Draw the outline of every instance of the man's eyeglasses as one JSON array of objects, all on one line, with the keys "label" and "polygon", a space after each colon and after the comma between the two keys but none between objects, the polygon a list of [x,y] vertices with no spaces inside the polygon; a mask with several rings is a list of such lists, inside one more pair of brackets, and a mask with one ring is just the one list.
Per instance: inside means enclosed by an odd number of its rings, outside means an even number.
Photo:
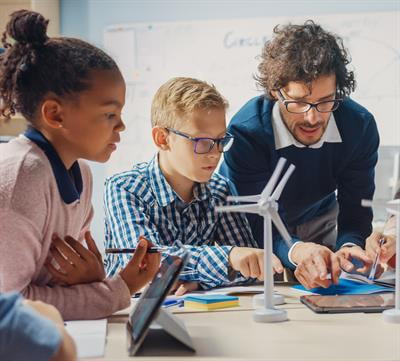
[{"label": "man's eyeglasses", "polygon": [[301,101],[287,100],[282,94],[281,90],[277,90],[278,95],[280,99],[285,106],[288,112],[297,114],[304,113],[308,112],[313,107],[319,112],[324,113],[328,113],[336,110],[339,106],[343,99],[337,99],[322,101],[316,103],[312,103]]},{"label": "man's eyeglasses", "polygon": [[194,142],[194,153],[199,154],[205,154],[210,152],[213,148],[216,143],[220,153],[228,151],[231,147],[233,143],[234,139],[233,135],[226,133],[225,137],[219,138],[201,138],[203,137],[196,138],[192,137],[177,130],[170,128],[165,128],[169,131],[177,135],[181,136],[190,140]]}]

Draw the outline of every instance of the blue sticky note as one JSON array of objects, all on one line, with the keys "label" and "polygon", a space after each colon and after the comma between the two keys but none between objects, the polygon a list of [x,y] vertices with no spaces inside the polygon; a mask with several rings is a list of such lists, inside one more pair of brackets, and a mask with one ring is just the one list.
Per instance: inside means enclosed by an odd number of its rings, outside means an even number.
[{"label": "blue sticky note", "polygon": [[186,297],[185,300],[186,301],[196,302],[205,304],[209,304],[221,302],[235,301],[239,299],[238,297],[234,296],[221,295],[217,294],[219,295],[208,295],[190,296]]},{"label": "blue sticky note", "polygon": [[337,285],[333,284],[328,288],[319,287],[308,290],[302,285],[296,285],[292,287],[298,290],[306,291],[321,295],[339,295],[362,294],[370,294],[384,292],[393,292],[393,288],[383,286],[374,284],[368,284],[346,279],[339,279],[339,284]]}]

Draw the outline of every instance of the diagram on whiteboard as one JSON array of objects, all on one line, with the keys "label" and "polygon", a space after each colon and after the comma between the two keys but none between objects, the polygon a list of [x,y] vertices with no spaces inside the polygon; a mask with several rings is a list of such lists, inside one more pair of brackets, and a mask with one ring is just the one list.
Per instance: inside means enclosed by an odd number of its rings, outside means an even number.
[{"label": "diagram on whiteboard", "polygon": [[[122,136],[121,144],[107,165],[107,176],[131,168],[134,163],[149,160],[156,150],[151,141],[150,109],[152,97],[161,84],[174,76],[188,76],[201,79],[214,84],[230,104],[227,116],[228,120],[251,98],[262,93],[256,86],[253,76],[257,70],[258,61],[263,45],[270,37],[276,24],[303,23],[306,19],[302,17],[289,18],[266,17],[262,18],[184,22],[140,23],[110,26],[104,32],[104,48],[117,62],[127,83],[126,105],[122,114],[127,127]],[[352,97],[373,113],[378,124],[383,145],[400,146],[400,12],[376,13],[343,15],[313,16],[312,19],[328,30],[338,34],[344,39],[345,46],[349,49],[352,59],[351,65],[356,74],[357,88]]]}]

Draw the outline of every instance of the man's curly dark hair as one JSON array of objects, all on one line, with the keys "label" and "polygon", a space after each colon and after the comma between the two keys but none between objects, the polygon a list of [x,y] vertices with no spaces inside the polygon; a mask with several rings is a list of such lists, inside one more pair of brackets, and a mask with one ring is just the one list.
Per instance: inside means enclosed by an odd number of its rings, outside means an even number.
[{"label": "man's curly dark hair", "polygon": [[311,20],[307,20],[303,25],[295,25],[291,24],[275,27],[272,39],[266,42],[260,57],[261,61],[258,67],[258,73],[255,77],[258,84],[265,92],[266,96],[272,99],[271,91],[284,87],[292,81],[305,83],[311,91],[311,83],[320,76],[336,74],[337,96],[341,98],[347,97],[355,88],[356,84],[353,71],[348,70],[347,66],[351,61],[348,53],[343,44],[343,40],[338,36],[325,31],[322,27]]}]

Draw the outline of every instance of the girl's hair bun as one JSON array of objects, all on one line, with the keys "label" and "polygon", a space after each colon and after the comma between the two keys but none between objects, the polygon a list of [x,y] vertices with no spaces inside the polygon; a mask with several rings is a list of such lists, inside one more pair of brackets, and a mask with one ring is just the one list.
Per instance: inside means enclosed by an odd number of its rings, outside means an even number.
[{"label": "girl's hair bun", "polygon": [[[92,87],[92,70],[108,70],[119,71],[118,67],[114,60],[103,51],[90,44],[78,39],[62,37],[56,38],[48,37],[46,33],[48,22],[42,15],[36,12],[25,10],[20,10],[11,14],[7,27],[1,38],[1,42],[6,51],[0,55],[0,97],[2,101],[0,105],[0,117],[9,118],[18,111],[31,123],[35,124],[38,118],[38,111],[40,104],[47,94],[54,94],[60,98],[77,94]],[[8,42],[8,38],[13,38],[14,42]]]},{"label": "girl's hair bun", "polygon": [[25,10],[19,10],[11,13],[11,18],[8,23],[6,27],[6,33],[11,37],[17,42],[23,45],[28,44],[35,46],[39,46],[44,44],[48,40],[47,31],[47,26],[49,21],[45,19],[42,15],[36,12]]}]

